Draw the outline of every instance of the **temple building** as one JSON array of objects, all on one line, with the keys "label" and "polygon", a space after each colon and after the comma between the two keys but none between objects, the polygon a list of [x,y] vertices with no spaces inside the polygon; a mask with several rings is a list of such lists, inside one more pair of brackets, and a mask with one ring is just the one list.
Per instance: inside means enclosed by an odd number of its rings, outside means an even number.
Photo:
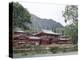
[{"label": "temple building", "polygon": [[23,31],[14,32],[13,37],[13,44],[14,48],[15,46],[19,48],[20,45],[20,47],[27,44],[36,45],[49,45],[54,43],[57,44],[71,44],[71,38],[67,37],[68,36],[63,36],[59,33],[56,33],[49,30],[42,30],[42,31],[35,33],[31,35]]}]

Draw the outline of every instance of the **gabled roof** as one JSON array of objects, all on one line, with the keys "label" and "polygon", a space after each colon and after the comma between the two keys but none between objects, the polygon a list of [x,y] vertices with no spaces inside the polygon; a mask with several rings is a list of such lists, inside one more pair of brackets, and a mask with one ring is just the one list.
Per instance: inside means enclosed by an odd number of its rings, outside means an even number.
[{"label": "gabled roof", "polygon": [[50,30],[43,30],[37,33],[33,34],[34,35],[40,34],[42,32],[48,34],[59,35],[60,35],[60,33],[56,33]]},{"label": "gabled roof", "polygon": [[31,39],[40,39],[40,37],[36,37],[32,36],[27,38]]},{"label": "gabled roof", "polygon": [[25,31],[18,27],[17,27],[13,29],[13,32],[25,32]]},{"label": "gabled roof", "polygon": [[50,30],[42,30],[42,32],[49,34],[59,34],[61,33],[56,33]]},{"label": "gabled roof", "polygon": [[70,38],[59,38],[59,40],[70,40]]}]

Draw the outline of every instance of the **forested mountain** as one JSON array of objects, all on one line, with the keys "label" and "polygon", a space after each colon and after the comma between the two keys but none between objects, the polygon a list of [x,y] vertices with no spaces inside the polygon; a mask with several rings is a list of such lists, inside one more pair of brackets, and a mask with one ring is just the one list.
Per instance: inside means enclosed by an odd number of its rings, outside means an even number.
[{"label": "forested mountain", "polygon": [[12,14],[13,12],[13,29],[16,30],[21,30],[33,32],[38,32],[42,30],[43,29],[45,29],[55,31],[57,27],[58,28],[62,28],[63,26],[59,23],[51,19],[43,19],[39,17],[35,16],[37,15],[30,14],[30,12],[20,4],[16,2],[11,2],[10,4],[9,2],[9,7],[10,9],[12,4],[13,10]]},{"label": "forested mountain", "polygon": [[31,23],[32,21],[31,27],[32,31],[37,32],[38,31],[42,31],[40,30],[45,29],[55,31],[57,27],[58,28],[62,28],[63,26],[59,23],[51,19],[43,19],[36,16],[32,14],[31,17]]},{"label": "forested mountain", "polygon": [[17,2],[10,2],[9,5],[9,9],[13,8],[12,12],[11,12],[13,17],[12,18],[13,22],[12,20],[13,24],[13,28],[15,29],[16,27],[21,28],[24,30],[27,29],[29,29],[29,27],[25,26],[24,22],[25,24],[25,22],[30,23],[31,23],[30,20],[31,16],[27,9],[22,6],[22,5]]}]

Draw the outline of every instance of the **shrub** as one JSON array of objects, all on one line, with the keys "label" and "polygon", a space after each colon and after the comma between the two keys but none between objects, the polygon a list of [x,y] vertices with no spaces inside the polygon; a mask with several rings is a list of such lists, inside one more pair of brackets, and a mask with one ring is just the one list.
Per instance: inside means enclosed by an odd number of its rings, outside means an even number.
[{"label": "shrub", "polygon": [[69,52],[74,51],[78,51],[78,46],[76,44],[75,46],[66,48],[67,47],[61,48],[62,53],[63,52]]},{"label": "shrub", "polygon": [[68,48],[62,48],[62,52],[67,52],[71,50]]},{"label": "shrub", "polygon": [[78,46],[76,44],[73,48],[72,46],[72,51],[78,51]]},{"label": "shrub", "polygon": [[26,51],[24,50],[13,50],[13,53],[24,53]]},{"label": "shrub", "polygon": [[50,51],[53,53],[57,53],[59,50],[59,48],[57,47],[50,47]]},{"label": "shrub", "polygon": [[34,52],[39,53],[47,53],[47,49],[46,51],[45,47],[41,46],[34,46]]}]

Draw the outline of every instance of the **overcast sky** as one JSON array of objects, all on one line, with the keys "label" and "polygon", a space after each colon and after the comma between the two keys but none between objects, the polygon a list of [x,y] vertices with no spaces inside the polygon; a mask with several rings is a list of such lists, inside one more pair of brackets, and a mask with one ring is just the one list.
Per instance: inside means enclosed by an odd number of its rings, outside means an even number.
[{"label": "overcast sky", "polygon": [[[23,1],[19,1],[20,4],[23,5],[24,8],[28,8],[27,9],[30,13],[35,15],[41,18],[50,19],[52,19],[60,23],[64,26],[67,24],[64,22],[64,17],[62,15],[62,11],[64,11],[66,5],[64,4],[55,4],[51,2],[47,2],[43,0],[43,2],[41,1],[42,2],[37,2],[33,1],[35,2],[31,1],[25,1],[27,2]],[[40,1],[41,0],[39,0],[39,1]]]},{"label": "overcast sky", "polygon": [[21,4],[26,8],[27,8],[27,9],[30,13],[35,15],[41,18],[52,19],[56,21],[62,23],[60,24],[65,25],[64,18],[62,15],[62,11],[64,11],[65,7],[65,5],[58,4],[54,4],[50,3],[52,4],[48,3],[38,3],[40,2],[36,3],[24,2],[18,2]]}]

